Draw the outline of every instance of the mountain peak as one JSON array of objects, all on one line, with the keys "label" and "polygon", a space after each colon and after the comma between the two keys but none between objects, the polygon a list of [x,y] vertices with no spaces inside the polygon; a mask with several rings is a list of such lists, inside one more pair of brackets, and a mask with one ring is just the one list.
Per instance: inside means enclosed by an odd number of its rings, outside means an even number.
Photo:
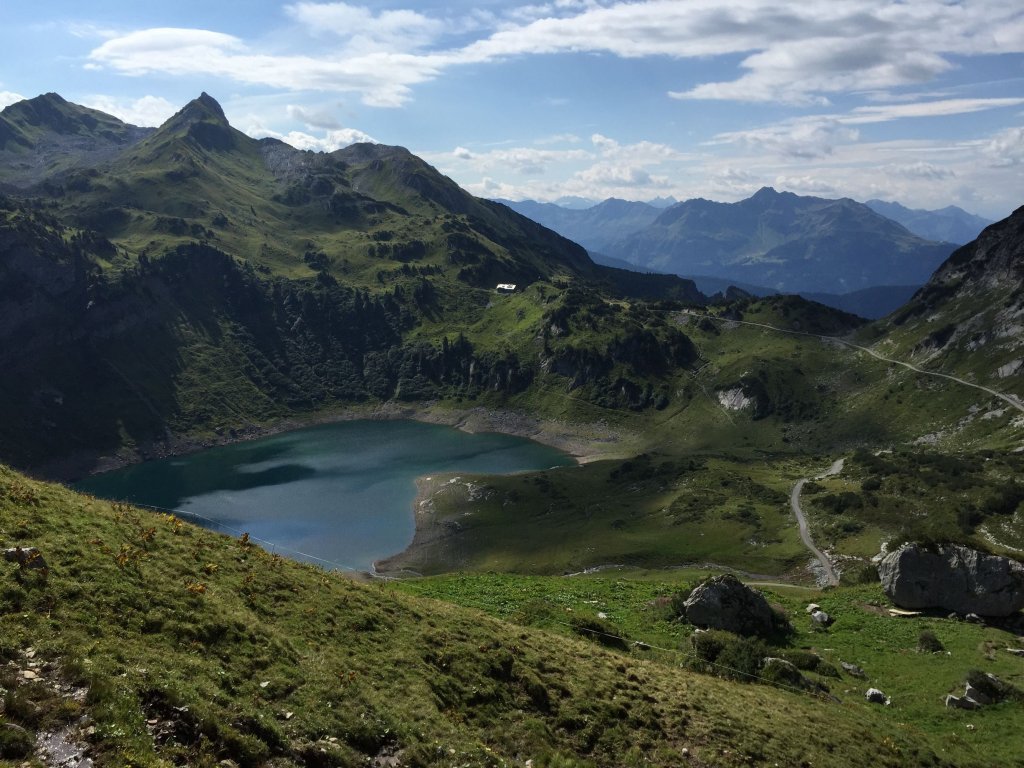
[{"label": "mountain peak", "polygon": [[237,145],[237,133],[230,125],[220,104],[204,91],[200,96],[192,100],[161,126],[160,131],[184,134],[205,149],[216,150],[230,150]]},{"label": "mountain peak", "polygon": [[222,108],[216,100],[204,91],[201,95],[188,103],[167,122],[173,121],[177,123],[186,122],[190,123],[198,121],[213,122],[227,125],[228,121]]}]

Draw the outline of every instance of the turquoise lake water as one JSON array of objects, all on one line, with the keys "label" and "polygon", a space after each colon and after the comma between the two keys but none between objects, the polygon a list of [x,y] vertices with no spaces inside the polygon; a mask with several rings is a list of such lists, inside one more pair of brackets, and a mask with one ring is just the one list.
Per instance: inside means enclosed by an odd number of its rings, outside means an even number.
[{"label": "turquoise lake water", "polygon": [[101,497],[154,506],[208,518],[199,524],[230,533],[248,532],[251,536],[274,544],[281,554],[322,559],[341,567],[369,570],[374,561],[402,551],[413,541],[415,478],[439,472],[506,473],[571,465],[576,461],[556,449],[516,437],[492,433],[470,434],[448,427],[411,421],[351,421],[317,426],[168,459],[153,461],[92,477],[77,484],[76,488]]}]

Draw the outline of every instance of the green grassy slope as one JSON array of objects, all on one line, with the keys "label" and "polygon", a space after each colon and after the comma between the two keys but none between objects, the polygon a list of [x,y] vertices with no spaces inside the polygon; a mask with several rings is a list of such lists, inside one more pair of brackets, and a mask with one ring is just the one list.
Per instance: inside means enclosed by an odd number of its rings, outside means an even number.
[{"label": "green grassy slope", "polygon": [[[877,585],[818,591],[762,586],[772,602],[790,614],[796,632],[770,654],[792,659],[804,669],[804,674],[824,684],[843,701],[845,710],[869,710],[921,739],[937,753],[958,764],[1014,766],[1024,763],[1024,742],[1015,725],[1021,713],[1021,703],[1008,703],[973,713],[944,709],[943,698],[948,692],[963,693],[960,683],[971,668],[990,672],[1019,687],[1024,683],[1021,664],[1002,649],[1018,641],[1010,631],[931,616],[893,617],[887,613],[888,602]],[[409,593],[447,600],[526,626],[539,627],[568,636],[579,636],[572,623],[584,619],[604,625],[609,632],[654,646],[646,653],[669,663],[700,667],[701,658],[690,638],[694,628],[674,616],[673,599],[705,576],[691,571],[646,573],[629,570],[568,578],[515,576],[506,574],[454,575],[400,582],[399,588]],[[812,599],[836,620],[826,631],[814,628],[804,608]],[[861,696],[867,686],[876,686],[892,698],[892,705],[879,712]],[[919,652],[918,643],[921,632],[932,632],[944,646],[942,653]],[[843,661],[861,666],[867,678],[858,679],[840,668]],[[817,672],[809,671],[814,653],[826,661]],[[787,729],[793,721],[787,717],[778,720],[779,729]],[[848,765],[861,765],[857,756],[848,756]],[[718,674],[734,674],[730,669],[719,669]]]},{"label": "green grassy slope", "polygon": [[897,726],[890,714],[765,686],[747,686],[693,673],[634,652],[612,652],[582,640],[501,622],[470,610],[399,594],[389,584],[363,584],[269,555],[247,544],[145,512],[95,500],[0,469],[0,535],[7,546],[36,547],[49,566],[48,573],[0,562],[0,682],[5,692],[0,765],[17,765],[31,736],[67,727],[66,738],[84,744],[100,766],[213,765],[226,758],[242,765],[508,765],[567,766],[678,765],[686,748],[694,765],[945,765],[918,731]]}]

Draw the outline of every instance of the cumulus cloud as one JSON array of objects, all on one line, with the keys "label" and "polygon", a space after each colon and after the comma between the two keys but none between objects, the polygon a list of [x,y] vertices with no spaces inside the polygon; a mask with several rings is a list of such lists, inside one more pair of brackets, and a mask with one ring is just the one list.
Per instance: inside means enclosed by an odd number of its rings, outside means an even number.
[{"label": "cumulus cloud", "polygon": [[775,178],[774,187],[781,190],[790,191],[795,193],[815,196],[820,195],[834,195],[838,194],[836,187],[831,184],[813,176],[801,176],[797,177],[782,175]]},{"label": "cumulus cloud", "polygon": [[92,95],[83,100],[83,105],[114,116],[131,125],[151,127],[161,125],[179,109],[165,98],[149,95],[134,100],[115,97],[107,95]]},{"label": "cumulus cloud", "polygon": [[278,139],[297,149],[319,152],[331,152],[355,143],[378,143],[373,137],[360,130],[352,128],[343,128],[326,131],[321,135],[317,136],[301,131],[292,131],[285,133],[280,133],[254,123],[246,128],[245,132],[254,138],[273,138]]},{"label": "cumulus cloud", "polygon": [[983,151],[992,167],[1006,167],[1021,164],[1024,160],[1024,127],[1018,126],[1003,130],[994,135],[984,144]]},{"label": "cumulus cloud", "polygon": [[25,97],[15,92],[9,91],[0,91],[0,109],[1,109],[14,103],[25,100]]},{"label": "cumulus cloud", "polygon": [[664,189],[670,186],[668,177],[651,175],[645,168],[626,164],[597,163],[589,168],[576,174],[574,179],[586,185],[600,188],[604,187],[627,188]]}]

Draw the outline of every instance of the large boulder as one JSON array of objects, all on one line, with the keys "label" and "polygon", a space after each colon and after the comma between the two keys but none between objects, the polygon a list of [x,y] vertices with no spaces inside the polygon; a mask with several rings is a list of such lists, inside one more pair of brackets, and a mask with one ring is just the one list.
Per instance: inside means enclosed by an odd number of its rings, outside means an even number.
[{"label": "large boulder", "polygon": [[983,616],[1008,616],[1024,608],[1024,565],[1009,558],[982,553],[961,545],[948,544],[931,547],[908,543],[884,557],[877,568],[885,593],[898,606],[911,609],[938,608],[963,614],[974,613]]},{"label": "large boulder", "polygon": [[684,611],[687,622],[698,626],[724,630],[743,635],[768,635],[780,628],[774,613],[763,595],[741,583],[736,577],[728,574],[709,579],[696,587],[684,603]]}]

